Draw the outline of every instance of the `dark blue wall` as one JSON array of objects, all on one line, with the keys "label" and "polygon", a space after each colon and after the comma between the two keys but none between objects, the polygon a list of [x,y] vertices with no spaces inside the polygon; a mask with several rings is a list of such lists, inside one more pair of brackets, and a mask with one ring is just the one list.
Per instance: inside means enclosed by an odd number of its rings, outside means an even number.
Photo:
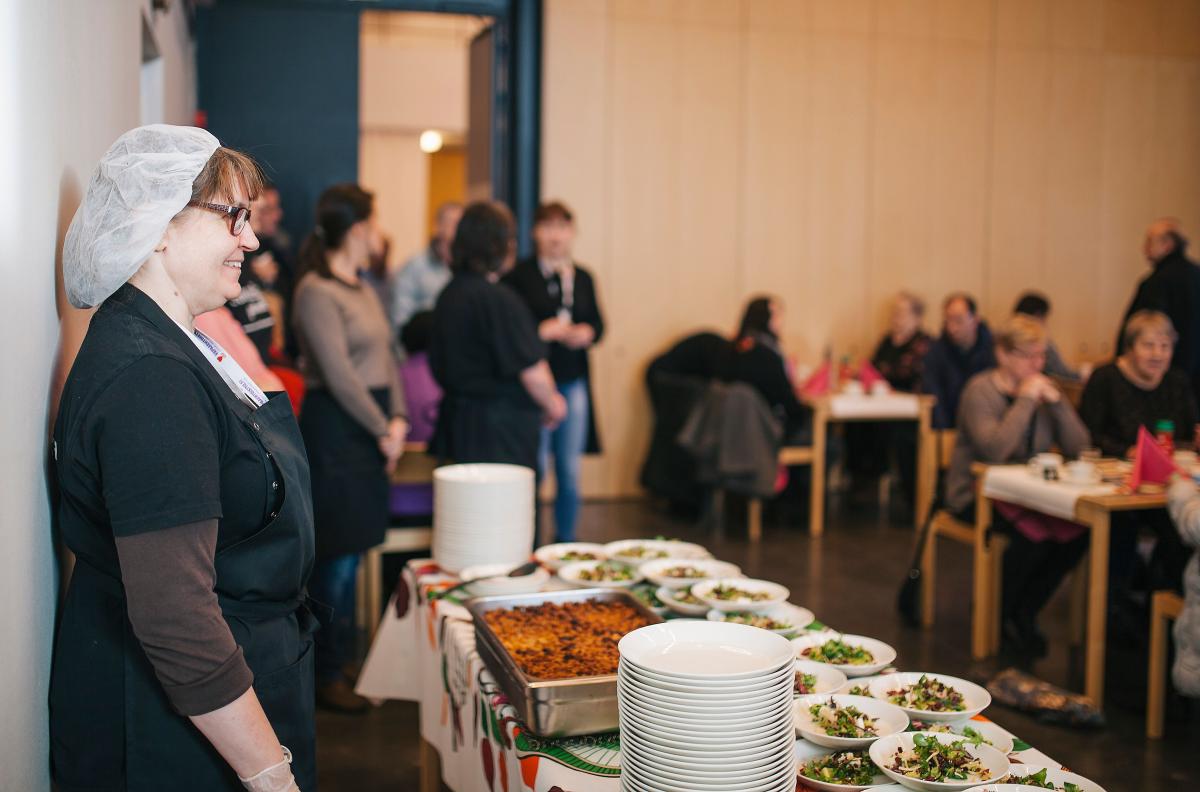
[{"label": "dark blue wall", "polygon": [[207,128],[224,144],[252,154],[280,189],[285,218],[282,223],[298,244],[311,228],[316,198],[324,188],[334,183],[357,180],[359,135],[359,14],[343,8],[297,7],[251,0],[220,0],[213,7],[197,9],[198,108],[207,115]]}]

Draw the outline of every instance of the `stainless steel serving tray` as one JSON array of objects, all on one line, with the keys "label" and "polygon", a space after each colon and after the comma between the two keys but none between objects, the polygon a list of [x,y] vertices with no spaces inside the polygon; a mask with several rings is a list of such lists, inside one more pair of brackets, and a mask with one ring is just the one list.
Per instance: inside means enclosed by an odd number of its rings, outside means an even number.
[{"label": "stainless steel serving tray", "polygon": [[493,610],[553,603],[592,601],[621,601],[629,604],[645,617],[648,623],[663,622],[662,618],[625,590],[594,588],[475,598],[465,603],[473,618],[477,651],[518,713],[525,726],[533,733],[545,737],[570,736],[617,730],[618,726],[617,674],[556,680],[529,679],[484,619],[484,613]]}]

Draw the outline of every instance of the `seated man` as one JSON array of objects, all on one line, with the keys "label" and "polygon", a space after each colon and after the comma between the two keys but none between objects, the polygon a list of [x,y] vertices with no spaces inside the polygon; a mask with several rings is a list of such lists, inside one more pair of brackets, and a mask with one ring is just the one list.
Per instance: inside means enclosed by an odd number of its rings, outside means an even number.
[{"label": "seated man", "polygon": [[943,305],[944,324],[942,334],[931,346],[925,358],[922,391],[937,398],[932,417],[933,429],[950,429],[955,427],[960,395],[968,380],[980,372],[995,366],[994,343],[986,322],[978,318],[976,300],[964,293],[955,293],[947,297]]},{"label": "seated man", "polygon": [[[1073,382],[1080,382],[1088,378],[1091,368],[1088,363],[1078,369],[1071,368],[1062,358],[1053,340],[1048,338],[1047,342],[1045,375]],[[1048,298],[1038,292],[1030,291],[1022,294],[1015,305],[1014,314],[1028,317],[1045,325],[1047,322],[1051,307]]]}]

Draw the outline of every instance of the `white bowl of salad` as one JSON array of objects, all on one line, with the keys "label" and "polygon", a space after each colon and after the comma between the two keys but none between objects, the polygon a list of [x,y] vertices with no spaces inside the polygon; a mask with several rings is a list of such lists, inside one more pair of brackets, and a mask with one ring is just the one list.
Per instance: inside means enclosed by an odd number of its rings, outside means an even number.
[{"label": "white bowl of salad", "polygon": [[1106,792],[1101,786],[1082,776],[1058,768],[1041,765],[1015,764],[1010,766],[1008,777],[1004,778],[1005,783],[1025,785],[1042,790],[1048,789],[1063,790],[1070,792]]},{"label": "white bowl of salad", "polygon": [[796,660],[794,664],[795,675],[794,692],[795,696],[838,693],[846,683],[846,676],[840,671],[828,665],[807,661]]},{"label": "white bowl of salad", "polygon": [[674,589],[662,586],[655,593],[658,599],[664,603],[668,609],[683,616],[694,617],[703,617],[709,612],[710,608],[705,602],[695,597],[690,591],[690,587]]},{"label": "white bowl of salad", "polygon": [[813,757],[797,764],[797,772],[805,786],[825,792],[859,792],[875,787],[892,785],[891,781],[871,760],[867,752],[861,751],[838,751]]},{"label": "white bowl of salad", "polygon": [[802,630],[815,620],[815,616],[807,609],[786,602],[765,611],[725,611],[714,609],[708,611],[706,618],[711,621],[739,623],[762,628],[789,637]]},{"label": "white bowl of salad", "polygon": [[874,676],[896,660],[896,652],[894,648],[878,640],[863,636],[824,632],[799,637],[792,641],[798,659],[828,664],[843,672],[848,677]]},{"label": "white bowl of salad", "polygon": [[604,550],[604,545],[592,543],[567,542],[542,546],[534,552],[534,556],[537,561],[552,572],[556,572],[563,566],[567,564],[582,561],[599,561],[606,560],[607,556]]},{"label": "white bowl of salad", "polygon": [[669,612],[669,610],[663,601],[657,596],[656,587],[645,582],[642,582],[637,584],[630,589],[630,593],[649,609],[660,616]]},{"label": "white bowl of salad", "polygon": [[786,587],[769,581],[744,578],[717,578],[694,584],[691,589],[691,593],[714,609],[721,611],[739,611],[764,612],[786,602],[790,592]]},{"label": "white bowl of salad", "polygon": [[874,681],[869,688],[875,698],[900,706],[910,718],[932,723],[963,721],[971,718],[983,711],[991,702],[991,696],[985,688],[963,679],[939,674],[915,672],[888,674]]},{"label": "white bowl of salad", "polygon": [[558,576],[565,582],[580,588],[629,588],[641,581],[642,577],[636,567],[610,560],[602,561],[581,561],[565,565],[558,570]]},{"label": "white bowl of salad", "polygon": [[957,735],[974,744],[985,744],[995,748],[1007,756],[1015,750],[1015,739],[1003,729],[990,721],[982,720],[970,720],[962,722],[931,722],[910,717],[909,731],[922,731],[939,732]]},{"label": "white bowl of salad", "polygon": [[929,732],[905,732],[876,740],[869,748],[869,757],[892,780],[908,788],[933,792],[965,790],[993,781],[1003,780],[1009,771],[1010,764],[1006,756],[995,749],[984,745],[973,745],[959,736]]},{"label": "white bowl of salad", "polygon": [[660,559],[677,559],[694,560],[711,558],[711,554],[702,546],[686,542],[660,539],[631,539],[615,541],[604,545],[604,551],[608,558],[639,566],[644,563]]},{"label": "white bowl of salad", "polygon": [[707,579],[740,577],[741,569],[733,564],[713,559],[678,559],[666,558],[646,562],[640,565],[640,570],[646,579],[658,585],[673,589],[689,587],[696,583]]},{"label": "white bowl of salad", "polygon": [[865,748],[878,739],[903,732],[909,726],[909,718],[897,707],[869,697],[825,694],[818,694],[795,698],[793,706],[795,727],[798,735],[817,745],[842,750],[855,750]]}]

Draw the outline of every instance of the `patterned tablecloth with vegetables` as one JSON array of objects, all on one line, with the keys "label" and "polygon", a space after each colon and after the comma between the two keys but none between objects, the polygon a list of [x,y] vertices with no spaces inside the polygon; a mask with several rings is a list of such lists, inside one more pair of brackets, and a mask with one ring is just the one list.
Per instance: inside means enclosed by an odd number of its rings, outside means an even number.
[{"label": "patterned tablecloth with vegetables", "polygon": [[[477,654],[471,617],[462,604],[461,589],[444,597],[440,595],[460,583],[456,577],[444,572],[431,560],[410,561],[390,602],[359,679],[357,692],[373,700],[396,699],[420,702],[421,734],[440,754],[443,782],[455,792],[615,792],[619,790],[620,746],[617,732],[570,738],[544,739],[526,732],[500,688]],[[1011,761],[1022,764],[1058,767],[1049,757],[1015,737]],[[829,751],[797,738],[796,749],[799,762]],[[886,786],[875,790],[902,790],[901,786]],[[809,629],[825,629],[818,622]]]}]

